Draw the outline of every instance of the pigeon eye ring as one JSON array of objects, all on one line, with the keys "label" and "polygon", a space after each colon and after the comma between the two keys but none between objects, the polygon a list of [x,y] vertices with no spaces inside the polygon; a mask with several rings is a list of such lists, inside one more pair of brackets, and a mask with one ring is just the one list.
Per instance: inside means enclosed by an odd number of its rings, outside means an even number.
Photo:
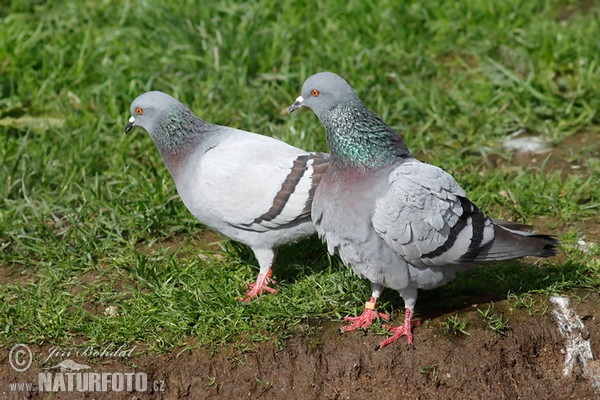
[{"label": "pigeon eye ring", "polygon": [[139,107],[138,106],[135,110],[136,114],[140,115],[143,114],[143,109]]},{"label": "pigeon eye ring", "polygon": [[318,97],[320,93],[319,90],[315,89],[314,88],[311,92],[311,95],[314,97]]}]

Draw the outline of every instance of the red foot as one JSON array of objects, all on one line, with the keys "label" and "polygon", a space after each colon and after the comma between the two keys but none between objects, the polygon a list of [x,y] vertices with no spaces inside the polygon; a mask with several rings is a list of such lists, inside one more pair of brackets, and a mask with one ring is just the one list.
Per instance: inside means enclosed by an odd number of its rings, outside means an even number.
[{"label": "red foot", "polygon": [[[375,310],[370,308],[366,308],[360,316],[352,317],[345,317],[344,320],[348,322],[352,322],[352,324],[343,326],[340,329],[340,333],[348,332],[360,328],[367,329],[378,316],[386,321],[390,321],[390,316],[382,312],[378,312]],[[372,303],[372,307],[376,307],[375,306],[377,299],[372,297],[369,302]]]},{"label": "red foot", "polygon": [[257,297],[264,292],[268,292],[272,294],[276,294],[278,292],[273,288],[267,285],[270,284],[277,284],[271,277],[273,272],[269,269],[266,274],[259,274],[255,283],[248,284],[247,286],[249,289],[247,293],[245,298],[238,298],[238,300],[244,302],[248,302]]},{"label": "red foot", "polygon": [[378,350],[384,347],[397,340],[403,336],[407,336],[406,337],[409,347],[414,348],[413,341],[412,328],[420,325],[420,321],[412,321],[411,318],[412,314],[410,310],[406,309],[405,314],[403,325],[392,328],[386,325],[383,325],[384,328],[389,330],[394,335],[386,339],[376,346],[375,350]]}]

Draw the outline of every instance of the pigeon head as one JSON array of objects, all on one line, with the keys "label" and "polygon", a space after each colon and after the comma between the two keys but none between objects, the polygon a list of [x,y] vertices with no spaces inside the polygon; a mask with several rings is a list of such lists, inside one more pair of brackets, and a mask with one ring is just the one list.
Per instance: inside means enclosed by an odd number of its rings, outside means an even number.
[{"label": "pigeon head", "polygon": [[158,91],[151,91],[141,95],[133,101],[130,108],[131,116],[125,130],[126,135],[135,125],[144,128],[150,135],[162,156],[166,157],[179,153],[207,131],[208,124],[198,118],[184,105],[173,97]]},{"label": "pigeon head", "polygon": [[124,132],[127,133],[135,126],[139,126],[145,129],[154,137],[154,132],[159,125],[159,122],[169,113],[174,113],[181,112],[187,109],[182,103],[170,96],[162,92],[156,91],[151,91],[138,96],[132,103],[130,108],[131,116]]},{"label": "pigeon head", "polygon": [[326,131],[328,144],[332,158],[332,165],[342,165],[363,170],[368,169],[375,169],[402,161],[408,157],[412,157],[402,138],[393,130],[376,114],[367,108],[358,97],[348,82],[336,74],[329,72],[322,72],[311,76],[304,83],[301,94],[289,108],[290,113],[302,107],[310,108],[321,121]]},{"label": "pigeon head", "polygon": [[361,103],[353,88],[341,77],[331,72],[322,72],[313,75],[306,80],[302,88],[301,94],[289,108],[287,113],[291,113],[300,108],[305,107],[311,109],[321,120],[324,113],[329,112],[339,105],[354,103]]}]

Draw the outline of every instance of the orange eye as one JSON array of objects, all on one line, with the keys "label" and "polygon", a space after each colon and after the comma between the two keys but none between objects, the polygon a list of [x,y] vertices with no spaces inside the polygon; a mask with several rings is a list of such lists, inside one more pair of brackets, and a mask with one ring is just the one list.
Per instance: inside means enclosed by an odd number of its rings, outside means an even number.
[{"label": "orange eye", "polygon": [[135,112],[139,115],[143,114],[143,109],[139,107],[138,106],[135,110]]},{"label": "orange eye", "polygon": [[311,91],[311,95],[314,97],[318,97],[320,93],[317,89],[314,89]]}]

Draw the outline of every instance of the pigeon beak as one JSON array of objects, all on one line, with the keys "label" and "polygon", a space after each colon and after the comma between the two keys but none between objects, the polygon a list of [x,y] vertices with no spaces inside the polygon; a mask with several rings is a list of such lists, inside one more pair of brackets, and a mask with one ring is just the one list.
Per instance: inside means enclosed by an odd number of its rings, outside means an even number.
[{"label": "pigeon beak", "polygon": [[304,100],[302,96],[298,96],[294,103],[290,106],[288,110],[288,114],[289,114],[304,106],[303,101],[304,103]]},{"label": "pigeon beak", "polygon": [[127,125],[125,128],[125,134],[128,134],[130,130],[134,127],[135,118],[132,116],[131,116]]}]

